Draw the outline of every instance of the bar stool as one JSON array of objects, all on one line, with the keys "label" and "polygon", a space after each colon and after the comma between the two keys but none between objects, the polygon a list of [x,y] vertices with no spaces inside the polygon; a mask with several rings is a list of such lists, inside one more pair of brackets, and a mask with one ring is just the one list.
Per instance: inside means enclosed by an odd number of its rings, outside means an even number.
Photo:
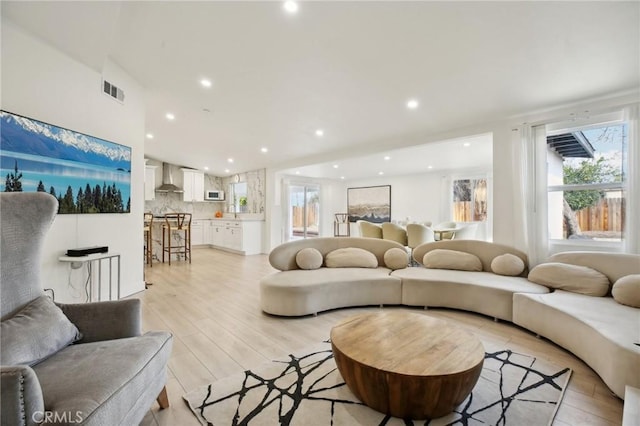
[{"label": "bar stool", "polygon": [[144,228],[143,226],[144,234],[144,242],[145,240],[144,249],[144,257],[146,264],[152,266],[153,262],[152,245],[152,236],[153,214],[151,213],[144,213]]},{"label": "bar stool", "polygon": [[[191,213],[169,213],[165,215],[165,223],[163,224],[162,239],[162,261],[164,264],[165,258],[165,253],[168,253],[168,262],[171,266],[171,254],[184,254],[186,260],[188,259],[189,263],[191,263],[191,232],[190,228],[191,218]],[[178,237],[182,239],[178,245],[172,245],[172,237],[175,232],[178,232]],[[184,235],[179,235],[180,232],[184,232]]]}]

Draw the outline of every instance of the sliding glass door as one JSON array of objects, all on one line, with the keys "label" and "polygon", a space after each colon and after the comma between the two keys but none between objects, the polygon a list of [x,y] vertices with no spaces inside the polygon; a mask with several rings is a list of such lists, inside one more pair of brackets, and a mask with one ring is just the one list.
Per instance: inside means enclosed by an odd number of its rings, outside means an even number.
[{"label": "sliding glass door", "polygon": [[289,225],[287,235],[287,240],[291,240],[315,237],[319,237],[320,211],[320,186],[311,184],[289,184],[289,216],[288,221]]}]

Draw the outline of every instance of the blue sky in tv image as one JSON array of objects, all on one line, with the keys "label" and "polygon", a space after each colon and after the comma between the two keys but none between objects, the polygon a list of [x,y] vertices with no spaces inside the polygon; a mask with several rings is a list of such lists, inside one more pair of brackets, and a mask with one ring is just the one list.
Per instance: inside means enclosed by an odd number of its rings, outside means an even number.
[{"label": "blue sky in tv image", "polygon": [[69,186],[72,190],[75,203],[80,190],[85,193],[87,185],[93,190],[98,186],[102,189],[115,187],[120,192],[124,210],[130,199],[131,148],[80,133],[3,111],[1,111],[0,169],[3,178],[15,172],[16,163],[20,174],[23,191],[36,191],[41,181],[46,192],[50,192],[53,187],[57,196],[64,196]]}]

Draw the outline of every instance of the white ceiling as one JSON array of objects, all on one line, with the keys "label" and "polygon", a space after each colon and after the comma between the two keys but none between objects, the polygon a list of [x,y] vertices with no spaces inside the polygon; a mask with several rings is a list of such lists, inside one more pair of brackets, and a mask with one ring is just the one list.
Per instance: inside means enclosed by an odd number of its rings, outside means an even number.
[{"label": "white ceiling", "polygon": [[[194,168],[210,167],[209,173],[223,175],[266,167],[287,168],[317,163],[331,163],[366,152],[374,154],[370,160],[344,161],[339,175],[352,176],[380,171],[372,159],[386,154],[403,159],[393,148],[404,148],[429,135],[561,104],[638,88],[640,84],[640,3],[634,2],[406,2],[393,1],[361,2],[327,1],[301,2],[299,13],[292,17],[283,11],[281,2],[159,2],[2,2],[2,15],[99,72],[106,58],[112,59],[146,88],[146,129],[156,137],[145,142],[146,156]],[[404,170],[424,162],[424,156],[407,151]],[[456,147],[455,160],[476,164],[480,159]],[[420,100],[420,108],[410,111],[404,106],[410,97]],[[204,76],[213,80],[213,88],[203,90],[198,81]],[[163,118],[169,110],[177,117],[172,123]],[[320,139],[313,134],[320,127],[326,134]]]}]

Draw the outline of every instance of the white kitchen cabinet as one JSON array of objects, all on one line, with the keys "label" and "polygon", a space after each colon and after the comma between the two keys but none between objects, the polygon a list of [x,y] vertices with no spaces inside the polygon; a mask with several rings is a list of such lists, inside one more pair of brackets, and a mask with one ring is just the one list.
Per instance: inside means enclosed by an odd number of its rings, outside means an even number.
[{"label": "white kitchen cabinet", "polygon": [[211,245],[219,247],[223,247],[224,241],[224,232],[225,228],[224,224],[217,221],[211,221]]},{"label": "white kitchen cabinet", "polygon": [[211,245],[215,247],[247,255],[254,254],[258,254],[262,252],[262,221],[221,220],[211,220]]},{"label": "white kitchen cabinet", "polygon": [[204,236],[204,221],[200,220],[192,220],[191,225],[191,246],[201,245],[205,245]]},{"label": "white kitchen cabinet", "polygon": [[243,230],[241,224],[236,222],[237,223],[228,223],[226,224],[223,236],[223,246],[229,249],[238,251],[242,251],[242,240]]},{"label": "white kitchen cabinet", "polygon": [[209,245],[213,245],[213,239],[215,224],[215,222],[211,220],[204,220],[204,230],[203,234],[204,244]]},{"label": "white kitchen cabinet", "polygon": [[145,201],[150,200],[155,200],[155,172],[156,166],[145,165],[145,170],[144,193]]},{"label": "white kitchen cabinet", "polygon": [[183,173],[183,200],[186,202],[199,202],[204,201],[204,173],[197,170],[189,169],[182,169]]}]

